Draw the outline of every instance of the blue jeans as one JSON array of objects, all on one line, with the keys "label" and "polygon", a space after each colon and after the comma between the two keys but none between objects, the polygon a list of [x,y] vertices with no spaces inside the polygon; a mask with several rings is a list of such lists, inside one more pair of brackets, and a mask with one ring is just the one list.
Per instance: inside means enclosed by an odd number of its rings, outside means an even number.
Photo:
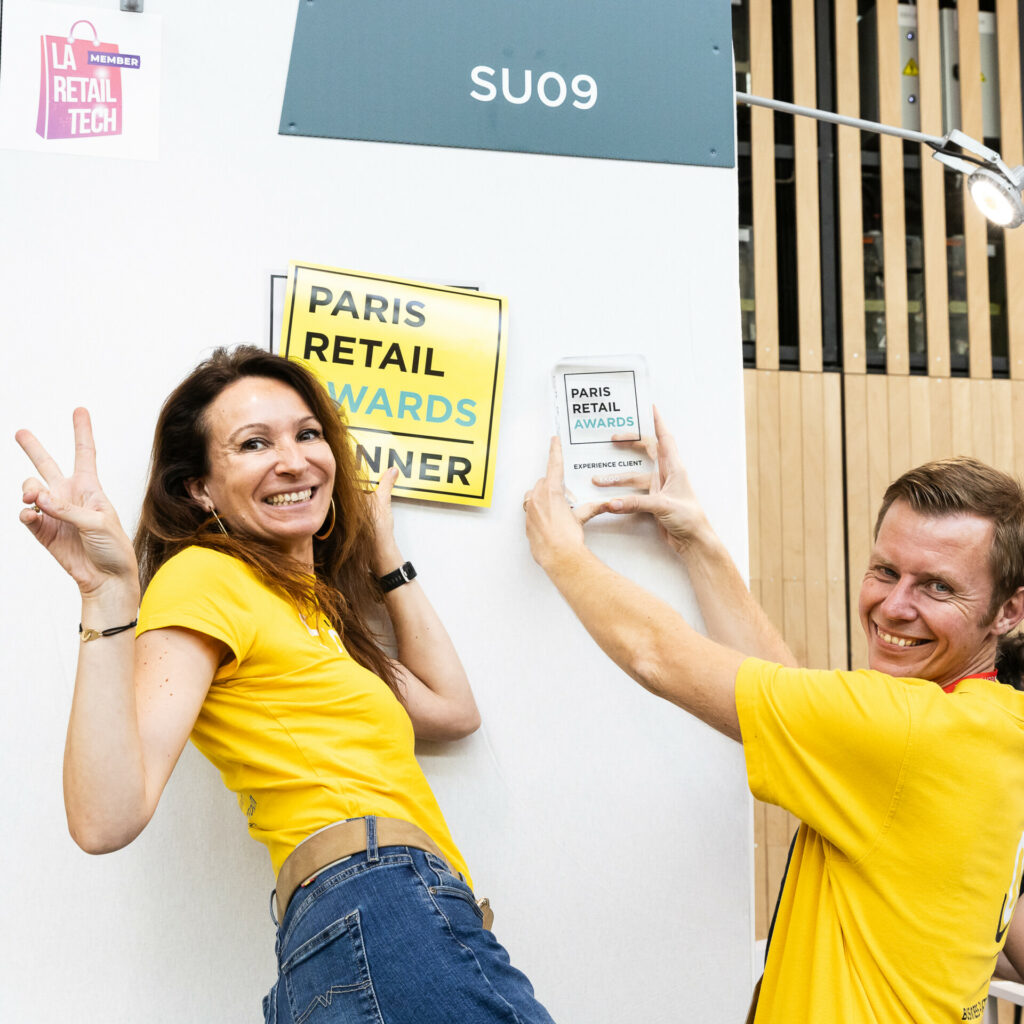
[{"label": "blue jeans", "polygon": [[309,885],[296,891],[277,932],[278,980],[263,1001],[265,1024],[554,1024],[550,1016],[534,996],[530,981],[510,964],[508,953],[482,924],[482,914],[469,887],[433,854],[409,847],[376,848],[371,833],[371,847],[321,871]]}]

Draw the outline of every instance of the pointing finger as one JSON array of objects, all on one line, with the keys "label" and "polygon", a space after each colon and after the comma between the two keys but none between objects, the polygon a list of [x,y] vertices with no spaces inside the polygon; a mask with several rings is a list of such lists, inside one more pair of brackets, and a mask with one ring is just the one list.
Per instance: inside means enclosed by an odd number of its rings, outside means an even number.
[{"label": "pointing finger", "polygon": [[653,409],[656,435],[660,452],[670,459],[676,458],[678,455],[677,447],[673,436],[669,431],[667,425],[656,406]]},{"label": "pointing finger", "polygon": [[548,464],[546,476],[546,480],[549,486],[557,485],[560,489],[564,482],[562,448],[558,436],[553,436],[550,443]]},{"label": "pointing finger", "polygon": [[73,417],[75,444],[75,456],[74,467],[76,473],[82,471],[96,475],[96,457],[94,440],[89,413],[85,408],[79,407],[74,410]]},{"label": "pointing finger", "polygon": [[398,476],[399,471],[397,466],[391,466],[382,475],[374,491],[384,497],[389,499]]},{"label": "pointing finger", "polygon": [[43,518],[41,513],[32,508],[24,508],[19,511],[19,521],[29,529],[33,534],[37,533],[42,526]]},{"label": "pointing finger", "polygon": [[611,440],[618,447],[632,450],[654,461],[657,455],[657,439],[650,436],[638,438],[632,435],[613,434]]},{"label": "pointing finger", "polygon": [[23,429],[14,434],[17,442],[46,482],[50,484],[63,479],[63,475],[55,461],[37,439],[30,431]]},{"label": "pointing finger", "polygon": [[667,432],[664,420],[657,406],[653,404],[652,408],[656,437],[660,440],[661,436]]},{"label": "pointing finger", "polygon": [[616,514],[630,514],[649,510],[654,508],[648,495],[638,494],[634,495],[626,495],[606,500],[601,504],[600,511]]},{"label": "pointing finger", "polygon": [[605,511],[604,502],[589,502],[573,507],[573,513],[580,524],[586,524],[591,519]]},{"label": "pointing finger", "polygon": [[593,485],[600,487],[622,486],[646,490],[650,488],[651,482],[651,473],[642,474],[609,474],[592,477]]},{"label": "pointing finger", "polygon": [[30,504],[34,503],[38,494],[46,488],[37,478],[31,477],[24,481],[22,488],[22,499],[26,504]]}]

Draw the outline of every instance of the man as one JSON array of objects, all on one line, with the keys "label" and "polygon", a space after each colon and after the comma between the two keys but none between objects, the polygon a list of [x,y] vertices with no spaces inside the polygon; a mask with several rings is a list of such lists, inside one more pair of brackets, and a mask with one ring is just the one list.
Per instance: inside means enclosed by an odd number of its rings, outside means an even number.
[{"label": "man", "polygon": [[[656,415],[658,460],[649,493],[570,509],[564,499],[560,446],[553,439],[547,474],[526,497],[527,531],[533,555],[603,650],[640,684],[743,744],[749,784],[756,797],[785,807],[802,819],[778,911],[755,1020],[760,1024],[937,1022],[981,1019],[990,977],[1009,925],[1024,871],[1024,694],[995,682],[996,643],[1024,617],[1024,494],[1015,481],[972,460],[950,460],[911,471],[890,487],[877,522],[875,545],[860,593],[860,618],[868,639],[870,672],[816,671],[793,668],[790,652],[750,595],[695,499],[673,443]],[[602,564],[585,546],[582,524],[599,512],[653,514],[666,541],[683,557],[710,636],[696,633],[673,609]]]}]

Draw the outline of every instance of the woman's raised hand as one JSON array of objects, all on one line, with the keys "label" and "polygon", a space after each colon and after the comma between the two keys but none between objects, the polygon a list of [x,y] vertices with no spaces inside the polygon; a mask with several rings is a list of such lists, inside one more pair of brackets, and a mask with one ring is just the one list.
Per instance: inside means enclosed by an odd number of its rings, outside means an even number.
[{"label": "woman's raised hand", "polygon": [[394,526],[391,497],[393,488],[398,476],[398,468],[393,466],[388,468],[382,475],[376,488],[367,494],[375,534],[374,539],[375,560],[378,573],[382,575],[398,567],[401,563],[397,545],[394,536]]},{"label": "woman's raised hand", "polygon": [[23,500],[28,507],[20,511],[19,518],[78,585],[84,597],[95,595],[110,581],[138,587],[137,563],[131,542],[120,524],[117,514],[101,489],[96,472],[95,448],[89,414],[84,408],[77,408],[73,415],[75,446],[74,470],[71,476],[65,477],[56,462],[29,430],[20,430],[14,437],[28,456],[42,480],[32,477],[23,483]]},{"label": "woman's raised hand", "polygon": [[656,463],[651,475],[625,477],[619,476],[595,477],[593,482],[601,486],[629,486],[649,489],[647,494],[627,495],[610,499],[599,504],[596,511],[623,514],[646,512],[652,515],[659,525],[663,538],[676,550],[681,551],[701,533],[711,529],[690,483],[673,437],[668,431],[656,407],[654,413],[656,441],[653,451],[649,441],[637,442]]}]

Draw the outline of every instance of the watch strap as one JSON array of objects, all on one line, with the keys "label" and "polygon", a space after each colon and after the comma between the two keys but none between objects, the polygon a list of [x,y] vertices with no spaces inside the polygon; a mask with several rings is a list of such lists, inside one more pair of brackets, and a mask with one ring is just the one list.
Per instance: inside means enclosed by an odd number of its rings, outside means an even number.
[{"label": "watch strap", "polygon": [[411,562],[407,561],[398,568],[378,578],[378,582],[383,592],[387,593],[403,585],[412,581],[417,576],[417,572]]}]

